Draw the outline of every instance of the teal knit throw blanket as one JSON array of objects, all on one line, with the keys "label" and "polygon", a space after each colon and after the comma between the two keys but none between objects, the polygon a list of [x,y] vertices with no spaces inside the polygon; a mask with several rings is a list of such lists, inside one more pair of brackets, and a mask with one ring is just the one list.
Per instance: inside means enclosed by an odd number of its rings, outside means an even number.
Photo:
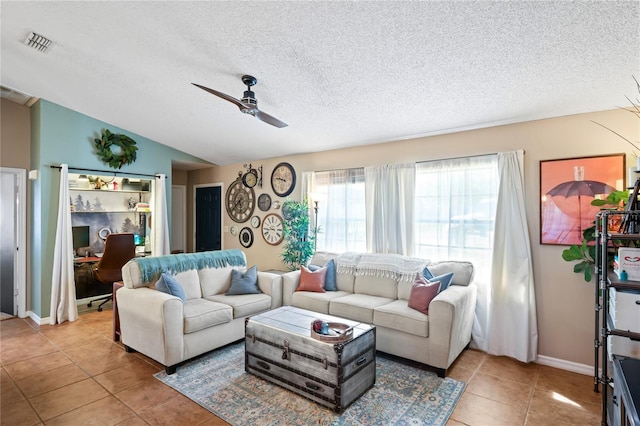
[{"label": "teal knit throw blanket", "polygon": [[161,256],[136,258],[133,261],[137,263],[141,272],[141,278],[143,282],[150,282],[158,279],[161,273],[167,272],[172,275],[192,269],[217,268],[229,266],[246,266],[242,251],[237,249],[232,249],[228,250],[202,252],[196,253],[178,254]]}]

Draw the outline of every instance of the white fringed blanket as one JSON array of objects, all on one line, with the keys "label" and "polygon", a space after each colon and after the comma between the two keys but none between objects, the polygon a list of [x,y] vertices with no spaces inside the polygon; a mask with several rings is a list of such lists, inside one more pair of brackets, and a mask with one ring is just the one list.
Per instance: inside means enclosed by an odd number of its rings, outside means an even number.
[{"label": "white fringed blanket", "polygon": [[340,255],[337,261],[337,272],[344,274],[354,274],[357,276],[370,276],[390,278],[400,281],[413,281],[417,272],[421,272],[427,264],[427,260],[395,254],[362,253],[354,253],[350,252]]}]

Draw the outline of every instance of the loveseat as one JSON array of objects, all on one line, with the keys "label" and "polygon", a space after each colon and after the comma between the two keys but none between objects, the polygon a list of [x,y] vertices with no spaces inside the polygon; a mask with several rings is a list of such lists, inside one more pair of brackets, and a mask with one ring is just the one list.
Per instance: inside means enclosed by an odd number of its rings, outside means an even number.
[{"label": "loveseat", "polygon": [[[376,325],[376,350],[412,360],[434,367],[438,375],[445,377],[447,369],[470,342],[476,304],[477,290],[473,283],[474,267],[469,261],[446,261],[434,263],[392,254],[372,254],[316,252],[309,265],[322,266],[329,265],[332,260],[335,271],[336,291],[297,291],[300,284],[301,271],[292,271],[283,275],[283,304]],[[452,271],[453,275],[449,286],[437,294],[428,305],[428,315],[408,306],[413,284],[417,273],[422,274],[425,266],[436,278]]]},{"label": "loveseat", "polygon": [[[245,318],[281,306],[282,282],[280,275],[264,272],[257,272],[257,288],[254,294],[227,294],[232,284],[232,271],[236,270],[234,279],[247,271],[245,254],[239,250],[225,250],[198,253],[182,254],[134,259],[128,262],[122,269],[124,286],[117,291],[117,305],[120,322],[121,340],[128,351],[135,350],[163,364],[168,374],[175,373],[176,365],[186,360],[243,338]],[[160,278],[177,283],[183,294],[171,295],[155,288],[160,285]]]}]

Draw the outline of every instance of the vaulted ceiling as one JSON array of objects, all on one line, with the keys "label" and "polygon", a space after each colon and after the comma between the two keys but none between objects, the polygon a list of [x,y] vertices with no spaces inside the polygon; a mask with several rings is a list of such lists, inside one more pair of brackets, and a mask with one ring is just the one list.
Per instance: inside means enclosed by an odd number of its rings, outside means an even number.
[{"label": "vaulted ceiling", "polygon": [[[1,2],[1,81],[2,85],[83,113],[219,165],[345,147],[607,109],[628,105],[625,96],[637,94],[632,75],[640,79],[640,2],[636,1],[386,2],[192,2],[188,1],[86,2]],[[243,74],[253,74],[259,82],[253,88],[261,110],[289,124],[279,129],[240,112],[237,106],[191,85],[195,82],[240,99],[246,88],[240,79]],[[32,31],[53,40],[45,53],[27,46],[24,42]]]}]

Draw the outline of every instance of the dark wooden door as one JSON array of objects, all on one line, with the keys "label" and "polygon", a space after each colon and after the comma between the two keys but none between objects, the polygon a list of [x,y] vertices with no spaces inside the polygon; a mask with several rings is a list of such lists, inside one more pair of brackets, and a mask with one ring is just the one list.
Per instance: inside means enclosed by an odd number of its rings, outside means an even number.
[{"label": "dark wooden door", "polygon": [[215,250],[221,250],[221,245],[222,205],[221,186],[206,187],[196,188],[196,198],[195,207],[196,213],[195,236],[195,248],[197,252]]}]

